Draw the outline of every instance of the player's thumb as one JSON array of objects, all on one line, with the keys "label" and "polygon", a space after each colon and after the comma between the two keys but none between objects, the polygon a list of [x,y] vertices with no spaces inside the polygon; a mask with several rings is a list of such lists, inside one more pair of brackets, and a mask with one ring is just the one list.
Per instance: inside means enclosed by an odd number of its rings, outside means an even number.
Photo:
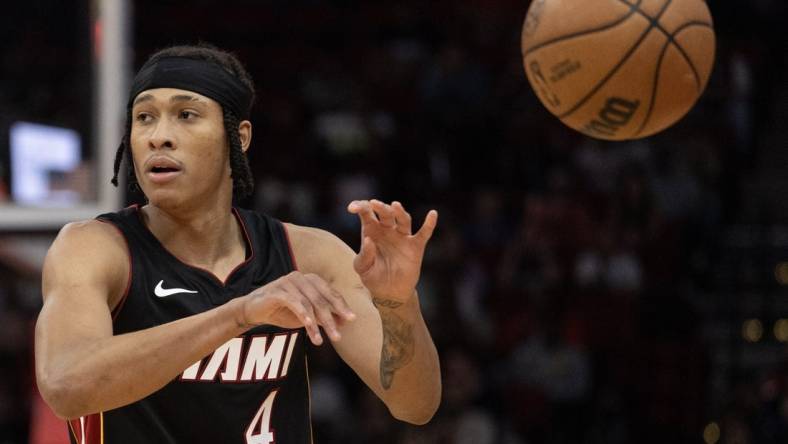
[{"label": "player's thumb", "polygon": [[368,237],[364,237],[362,240],[360,250],[354,259],[354,270],[360,275],[365,274],[374,264],[376,256],[376,247],[373,241]]}]

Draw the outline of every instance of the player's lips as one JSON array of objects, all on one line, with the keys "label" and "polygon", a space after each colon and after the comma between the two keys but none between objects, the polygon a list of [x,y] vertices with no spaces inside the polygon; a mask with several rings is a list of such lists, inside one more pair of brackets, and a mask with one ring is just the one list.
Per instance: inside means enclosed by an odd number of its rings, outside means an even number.
[{"label": "player's lips", "polygon": [[166,156],[154,156],[145,161],[145,172],[150,181],[157,184],[163,184],[171,181],[181,174],[182,170],[181,166],[178,162],[171,158]]}]

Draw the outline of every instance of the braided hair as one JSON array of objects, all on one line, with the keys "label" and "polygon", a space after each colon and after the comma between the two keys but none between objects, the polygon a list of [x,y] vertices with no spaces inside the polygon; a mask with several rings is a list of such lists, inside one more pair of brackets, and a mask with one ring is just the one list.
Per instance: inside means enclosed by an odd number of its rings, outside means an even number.
[{"label": "braided hair", "polygon": [[[148,62],[154,62],[163,57],[184,57],[207,61],[220,66],[240,80],[251,91],[254,98],[254,86],[251,77],[238,59],[232,54],[209,44],[201,43],[200,44],[168,47],[155,53],[149,58]],[[252,194],[254,186],[254,181],[246,155],[242,148],[238,130],[240,123],[239,116],[222,106],[224,126],[230,150],[229,152],[234,200],[241,201]],[[117,149],[114,164],[114,174],[111,182],[114,186],[118,187],[118,178],[124,155],[128,155],[127,166],[127,181],[130,191],[141,191],[134,170],[130,139],[132,123],[132,109],[130,103],[126,111],[126,119],[125,132]]]}]

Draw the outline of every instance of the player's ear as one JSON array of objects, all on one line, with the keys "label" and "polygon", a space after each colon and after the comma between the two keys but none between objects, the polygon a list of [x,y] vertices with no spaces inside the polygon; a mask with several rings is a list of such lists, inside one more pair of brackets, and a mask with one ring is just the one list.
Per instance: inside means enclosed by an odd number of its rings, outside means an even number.
[{"label": "player's ear", "polygon": [[248,120],[243,120],[239,125],[239,135],[242,151],[246,152],[250,145],[252,136],[252,123]]}]

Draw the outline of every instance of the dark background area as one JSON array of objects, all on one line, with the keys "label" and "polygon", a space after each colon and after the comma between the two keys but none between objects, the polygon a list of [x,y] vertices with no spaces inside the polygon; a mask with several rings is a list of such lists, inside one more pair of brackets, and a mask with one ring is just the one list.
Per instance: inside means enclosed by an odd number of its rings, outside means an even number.
[{"label": "dark background area", "polygon": [[[714,443],[788,443],[788,320],[788,263],[787,134],[788,89],[784,32],[787,10],[784,1],[710,2],[718,39],[716,64],[705,94],[687,117],[666,132],[638,142],[598,143],[566,128],[543,108],[530,89],[520,64],[520,28],[530,2],[509,0],[399,1],[220,1],[134,1],[133,65],[138,68],[150,53],[167,45],[205,41],[235,52],[251,71],[258,90],[250,161],[257,181],[256,196],[244,204],[286,221],[329,229],[357,247],[358,222],[343,210],[350,199],[370,197],[403,202],[420,221],[430,207],[441,213],[438,231],[429,246],[419,289],[427,320],[441,355],[444,389],[442,406],[430,425],[418,428],[400,425],[327,346],[311,351],[314,436],[317,443]],[[35,112],[35,118],[88,131],[86,119],[89,71],[84,70],[86,48],[69,42],[78,33],[73,11],[57,2],[35,1],[0,19],[4,65],[0,73],[0,117]],[[36,270],[21,272],[12,258],[0,260],[0,443],[26,443],[30,428],[31,332],[39,301]]]}]

